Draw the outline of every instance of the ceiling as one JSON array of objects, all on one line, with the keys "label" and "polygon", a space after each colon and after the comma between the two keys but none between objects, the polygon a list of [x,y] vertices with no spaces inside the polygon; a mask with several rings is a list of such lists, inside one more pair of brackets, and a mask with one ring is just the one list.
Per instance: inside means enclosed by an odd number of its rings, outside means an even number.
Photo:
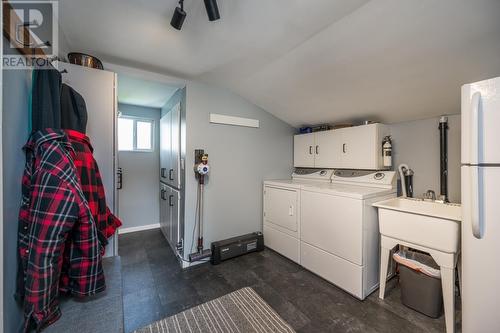
[{"label": "ceiling", "polygon": [[156,108],[162,108],[178,88],[160,83],[155,81],[149,81],[129,75],[118,73],[118,102],[121,103]]},{"label": "ceiling", "polygon": [[372,119],[390,123],[460,112],[460,88],[462,84],[500,75],[500,1],[496,0],[283,0],[218,0],[222,20],[209,23],[202,0],[185,0],[185,9],[188,15],[181,31],[170,28],[169,23],[176,0],[60,0],[60,25],[71,50],[91,53],[108,62],[205,82],[230,89],[292,125]]}]

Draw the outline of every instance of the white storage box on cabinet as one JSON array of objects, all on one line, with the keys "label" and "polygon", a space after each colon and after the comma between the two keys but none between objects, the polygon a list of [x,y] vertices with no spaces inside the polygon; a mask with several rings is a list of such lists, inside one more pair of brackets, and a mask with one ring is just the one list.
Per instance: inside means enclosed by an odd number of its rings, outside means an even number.
[{"label": "white storage box on cabinet", "polygon": [[296,135],[294,138],[294,167],[336,168],[353,169],[378,170],[384,169],[383,165],[382,150],[382,141],[385,135],[389,135],[389,128],[384,124],[373,124],[307,134]]},{"label": "white storage box on cabinet", "polygon": [[265,184],[263,192],[263,217],[264,223],[263,228],[265,245],[298,263],[300,262],[300,243],[299,239],[300,221],[300,189],[284,188],[276,186],[270,186]]}]

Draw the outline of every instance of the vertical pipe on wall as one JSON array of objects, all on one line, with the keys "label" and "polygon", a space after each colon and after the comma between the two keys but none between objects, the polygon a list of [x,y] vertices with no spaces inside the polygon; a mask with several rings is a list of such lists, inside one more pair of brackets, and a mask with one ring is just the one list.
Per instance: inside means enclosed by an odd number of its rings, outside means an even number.
[{"label": "vertical pipe on wall", "polygon": [[440,141],[440,193],[446,203],[448,200],[448,139],[447,134],[448,128],[448,117],[442,116],[439,121]]},{"label": "vertical pipe on wall", "polygon": [[[3,286],[4,284],[3,280],[4,272],[4,262],[3,258],[4,254],[3,247],[4,249],[3,234],[4,223],[3,218],[3,148],[3,121],[2,123],[3,115],[3,58],[0,62],[0,332],[4,332],[4,304],[3,300],[4,294]],[[0,53],[3,57],[3,47],[5,40],[3,39],[0,45]],[[0,17],[4,18],[3,17],[3,4],[0,8]]]}]

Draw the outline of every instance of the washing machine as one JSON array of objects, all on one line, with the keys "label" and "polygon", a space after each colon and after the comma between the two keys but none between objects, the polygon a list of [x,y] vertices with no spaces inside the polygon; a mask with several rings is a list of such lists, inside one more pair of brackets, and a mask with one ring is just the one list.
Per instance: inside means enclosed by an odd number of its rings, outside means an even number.
[{"label": "washing machine", "polygon": [[330,182],[302,185],[300,189],[300,264],[304,267],[355,296],[360,299],[364,299],[378,287],[380,255],[378,217],[376,208],[371,206],[375,202],[391,198],[396,196],[396,176],[395,171],[334,170]]},{"label": "washing machine", "polygon": [[334,170],[330,169],[298,169],[293,172],[291,179],[277,180],[270,180],[264,181],[263,188],[263,229],[265,246],[274,250],[295,262],[300,264],[300,234],[301,230],[300,221],[300,213],[301,187],[309,185],[330,184]]}]

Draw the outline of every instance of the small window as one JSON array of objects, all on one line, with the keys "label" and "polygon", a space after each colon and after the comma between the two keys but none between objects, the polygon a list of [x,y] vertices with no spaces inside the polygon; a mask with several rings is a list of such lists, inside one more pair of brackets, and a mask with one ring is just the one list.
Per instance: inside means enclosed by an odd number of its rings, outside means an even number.
[{"label": "small window", "polygon": [[118,151],[153,151],[154,149],[153,135],[154,121],[146,119],[129,117],[122,116],[118,118]]}]

